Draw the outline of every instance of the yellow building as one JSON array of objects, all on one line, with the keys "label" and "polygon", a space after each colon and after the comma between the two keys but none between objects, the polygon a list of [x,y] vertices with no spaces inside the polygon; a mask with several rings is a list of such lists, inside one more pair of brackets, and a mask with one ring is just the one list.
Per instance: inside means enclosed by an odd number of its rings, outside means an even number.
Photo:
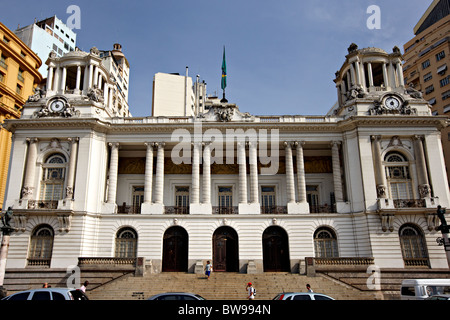
[{"label": "yellow building", "polygon": [[[42,80],[42,76],[38,70],[42,63],[41,59],[28,47],[10,30],[0,22],[0,125],[6,119],[18,119],[22,108],[29,96],[34,94],[34,89]],[[0,209],[2,209],[8,172],[11,142],[11,133],[1,126],[0,137]]]},{"label": "yellow building", "polygon": [[[404,46],[404,71],[405,83],[407,87],[412,87],[418,91],[422,92],[424,99],[428,101],[431,106],[434,115],[445,115],[450,116],[450,73],[448,68],[450,67],[450,0],[434,0],[417,24],[414,28],[415,37],[409,41]],[[442,141],[447,172],[450,181],[450,126],[442,130]]]}]

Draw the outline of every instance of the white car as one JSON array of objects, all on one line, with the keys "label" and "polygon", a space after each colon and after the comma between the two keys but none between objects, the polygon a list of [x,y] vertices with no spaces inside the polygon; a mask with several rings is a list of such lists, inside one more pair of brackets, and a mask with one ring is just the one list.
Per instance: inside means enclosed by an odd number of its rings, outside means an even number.
[{"label": "white car", "polygon": [[63,288],[43,288],[41,289],[35,289],[24,291],[18,292],[10,295],[2,299],[11,301],[18,300],[89,300],[85,293],[80,290],[75,289]]},{"label": "white car", "polygon": [[204,298],[197,294],[180,292],[168,292],[166,293],[161,293],[148,298],[148,300],[166,300],[177,301],[196,300],[205,300]]},{"label": "white car", "polygon": [[286,293],[281,293],[276,296],[273,300],[336,300],[331,297],[320,293],[308,292],[284,292]]}]

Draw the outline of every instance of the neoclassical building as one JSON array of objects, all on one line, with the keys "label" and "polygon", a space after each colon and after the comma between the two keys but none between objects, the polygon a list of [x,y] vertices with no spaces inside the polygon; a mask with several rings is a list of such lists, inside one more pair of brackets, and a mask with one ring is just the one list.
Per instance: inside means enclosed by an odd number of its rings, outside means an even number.
[{"label": "neoclassical building", "polygon": [[[72,52],[61,58],[50,57],[47,63],[50,67],[47,90],[27,102],[20,119],[6,121],[6,128],[13,133],[13,150],[5,207],[13,207],[15,232],[11,236],[7,268],[25,268],[35,266],[62,268],[77,264],[81,258],[133,259],[140,256],[150,272],[180,271],[197,272],[207,260],[212,260],[215,271],[234,272],[298,271],[307,257],[326,258],[370,258],[381,268],[407,268],[411,267],[448,268],[445,252],[437,243],[439,220],[436,215],[436,206],[448,207],[450,199],[439,130],[447,126],[447,117],[432,116],[429,105],[419,93],[403,86],[402,56],[396,47],[391,54],[376,48],[359,49],[351,44],[346,60],[335,76],[339,102],[325,116],[258,116],[243,112],[234,104],[216,101],[194,117],[127,117],[114,105],[111,79],[98,63],[98,52]],[[69,72],[74,74],[74,82],[67,82]]]}]

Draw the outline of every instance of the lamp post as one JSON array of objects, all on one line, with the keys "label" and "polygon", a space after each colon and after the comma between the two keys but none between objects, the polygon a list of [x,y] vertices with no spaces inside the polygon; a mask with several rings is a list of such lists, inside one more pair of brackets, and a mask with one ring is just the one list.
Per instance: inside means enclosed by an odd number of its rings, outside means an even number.
[{"label": "lamp post", "polygon": [[15,231],[15,228],[11,228],[10,221],[12,219],[13,213],[12,209],[10,206],[5,213],[1,218],[3,226],[1,228],[2,234],[2,238],[0,250],[0,298],[6,296],[7,291],[3,286],[5,274],[7,257],[8,256],[8,252],[10,237],[11,233]]},{"label": "lamp post", "polygon": [[437,242],[439,246],[444,246],[444,247],[446,254],[449,267],[450,267],[450,240],[449,235],[450,231],[450,227],[447,223],[445,217],[446,209],[443,208],[439,205],[437,209],[437,215],[441,221],[441,225],[436,230],[440,230],[443,236],[442,238],[437,238]]}]

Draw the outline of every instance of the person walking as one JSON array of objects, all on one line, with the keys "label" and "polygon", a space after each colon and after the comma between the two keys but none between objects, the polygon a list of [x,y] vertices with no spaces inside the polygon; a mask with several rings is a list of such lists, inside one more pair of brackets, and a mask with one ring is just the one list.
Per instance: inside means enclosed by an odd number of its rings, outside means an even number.
[{"label": "person walking", "polygon": [[307,284],[306,286],[307,292],[308,292],[312,293],[313,291],[310,285],[311,284]]},{"label": "person walking", "polygon": [[253,286],[251,282],[250,281],[247,285],[246,290],[247,288],[248,295],[247,299],[250,300],[256,299],[255,298],[256,290]]},{"label": "person walking", "polygon": [[213,268],[210,262],[211,261],[207,261],[207,263],[205,267],[205,276],[206,274],[208,281],[209,279]]},{"label": "person walking", "polygon": [[80,290],[85,293],[86,291],[87,286],[89,285],[89,281],[85,281],[83,285],[81,286]]}]

